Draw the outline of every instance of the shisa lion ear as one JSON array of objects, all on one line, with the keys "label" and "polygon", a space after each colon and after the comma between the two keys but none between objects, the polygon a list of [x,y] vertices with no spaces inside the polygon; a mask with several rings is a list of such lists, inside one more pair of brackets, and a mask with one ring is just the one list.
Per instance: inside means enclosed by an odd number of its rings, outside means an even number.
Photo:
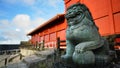
[{"label": "shisa lion ear", "polygon": [[83,4],[81,4],[79,3],[83,12],[87,11],[89,9]]}]

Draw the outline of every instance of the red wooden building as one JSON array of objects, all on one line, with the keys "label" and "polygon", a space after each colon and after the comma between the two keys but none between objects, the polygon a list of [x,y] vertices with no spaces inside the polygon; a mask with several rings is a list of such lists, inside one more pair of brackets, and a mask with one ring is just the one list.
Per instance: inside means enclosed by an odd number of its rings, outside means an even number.
[{"label": "red wooden building", "polygon": [[[102,36],[106,36],[120,34],[120,0],[64,0],[65,8],[66,9],[71,5],[78,2],[85,4],[89,9],[92,14],[93,17],[96,25],[99,27],[99,31]],[[48,21],[44,24],[32,31],[33,32],[31,32],[27,34],[32,36],[31,40],[32,44],[36,45],[36,43],[41,42],[39,41],[44,40],[45,42],[45,46],[52,47],[56,47],[56,38],[59,37],[61,38],[59,39],[65,40],[65,36],[66,24],[67,26],[66,21],[64,17],[64,14],[59,14],[57,15]],[[120,38],[115,38],[116,42],[120,42]]]},{"label": "red wooden building", "polygon": [[32,31],[33,32],[28,33],[28,35],[32,36],[31,41],[32,44],[35,45],[40,44],[38,43],[44,40],[44,46],[47,48],[56,48],[57,47],[56,44],[58,36],[61,40],[65,40],[65,36],[66,24],[64,16],[64,14],[57,14],[57,15],[46,22],[42,25],[41,25]]}]

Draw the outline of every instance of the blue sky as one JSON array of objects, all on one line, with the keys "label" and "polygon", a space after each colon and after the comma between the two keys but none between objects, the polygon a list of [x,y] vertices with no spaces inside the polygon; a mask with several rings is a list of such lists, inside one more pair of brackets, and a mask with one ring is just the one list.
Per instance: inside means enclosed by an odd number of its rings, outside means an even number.
[{"label": "blue sky", "polygon": [[26,34],[37,27],[41,24],[42,24],[46,21],[53,17],[57,14],[62,13],[64,13],[64,0],[46,0],[48,1],[44,0],[0,0],[0,44],[18,44],[21,42],[19,41],[24,41],[29,39],[30,38],[26,36]]}]

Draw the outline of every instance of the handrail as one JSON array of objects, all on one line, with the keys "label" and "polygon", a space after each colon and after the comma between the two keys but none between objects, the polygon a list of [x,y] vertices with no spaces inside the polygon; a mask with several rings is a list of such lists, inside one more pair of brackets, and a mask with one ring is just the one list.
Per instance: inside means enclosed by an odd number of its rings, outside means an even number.
[{"label": "handrail", "polygon": [[13,49],[11,50],[4,50],[0,51],[0,52],[5,51],[19,51],[21,49]]},{"label": "handrail", "polygon": [[[22,57],[21,53],[17,53],[19,54],[16,53],[15,55],[11,56],[13,55],[7,55],[3,56],[0,60],[0,63],[2,63],[2,66],[6,66],[7,64],[11,62],[11,60],[13,60],[15,58],[20,56],[20,60],[21,60],[23,56]],[[4,62],[4,63],[3,64],[3,62]],[[0,65],[0,67],[1,67],[1,66]]]},{"label": "handrail", "polygon": [[16,53],[20,52],[20,49],[14,49],[12,50],[4,50],[0,51],[0,54],[7,54],[9,51],[9,53],[16,52]]},{"label": "handrail", "polygon": [[61,40],[58,36],[57,41],[57,48],[58,50],[62,49],[66,49],[66,40]]}]

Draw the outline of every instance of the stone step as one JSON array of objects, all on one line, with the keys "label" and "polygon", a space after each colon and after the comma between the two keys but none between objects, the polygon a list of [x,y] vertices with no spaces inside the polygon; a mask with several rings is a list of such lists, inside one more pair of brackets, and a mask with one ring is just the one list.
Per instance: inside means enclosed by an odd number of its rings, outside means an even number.
[{"label": "stone step", "polygon": [[36,55],[44,58],[46,57],[47,58],[53,55],[54,55],[55,51],[54,49],[46,49],[48,50],[41,51],[36,53]]},{"label": "stone step", "polygon": [[39,57],[35,55],[30,55],[32,56],[25,57],[23,60],[23,62],[27,64],[28,67],[33,67],[37,64],[44,61],[46,58]]}]

